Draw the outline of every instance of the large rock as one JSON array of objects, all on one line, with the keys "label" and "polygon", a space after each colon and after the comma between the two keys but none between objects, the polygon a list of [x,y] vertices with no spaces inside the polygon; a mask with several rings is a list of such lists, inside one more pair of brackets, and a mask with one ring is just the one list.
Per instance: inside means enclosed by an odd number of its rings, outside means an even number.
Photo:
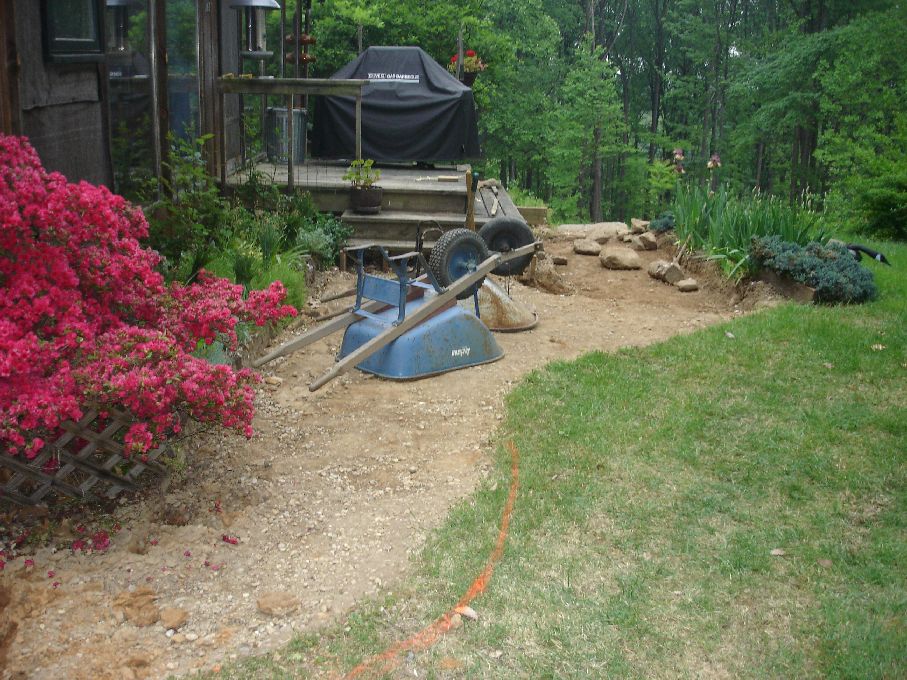
[{"label": "large rock", "polygon": [[580,239],[573,242],[573,249],[575,253],[582,255],[588,255],[595,256],[599,255],[602,247],[600,244],[593,240],[589,239]]},{"label": "large rock", "polygon": [[699,290],[698,282],[693,278],[686,278],[679,281],[675,284],[678,290],[682,292],[693,292]]},{"label": "large rock", "polygon": [[257,600],[257,607],[260,612],[273,616],[285,616],[295,611],[299,606],[300,602],[298,598],[290,593],[286,592],[271,592],[261,595]]},{"label": "large rock", "polygon": [[655,260],[648,265],[648,272],[651,277],[673,285],[686,277],[685,273],[676,263],[665,260]]},{"label": "large rock", "polygon": [[657,237],[652,233],[648,231],[640,234],[636,237],[643,246],[644,250],[657,250],[658,244]]},{"label": "large rock", "polygon": [[603,267],[614,270],[632,270],[641,268],[642,263],[637,253],[627,248],[610,247],[603,249],[600,255],[600,260]]},{"label": "large rock", "polygon": [[552,258],[548,253],[542,251],[537,253],[533,263],[517,278],[521,283],[541,289],[553,294],[569,294],[573,292],[573,288],[555,268]]},{"label": "large rock", "polygon": [[626,223],[620,222],[598,222],[600,223],[580,224],[563,224],[558,229],[558,234],[571,238],[588,238],[595,240],[613,238],[621,234],[628,233],[629,229]]},{"label": "large rock", "polygon": [[643,220],[636,218],[631,218],[631,224],[630,231],[634,234],[641,234],[647,231],[649,225],[649,221]]}]

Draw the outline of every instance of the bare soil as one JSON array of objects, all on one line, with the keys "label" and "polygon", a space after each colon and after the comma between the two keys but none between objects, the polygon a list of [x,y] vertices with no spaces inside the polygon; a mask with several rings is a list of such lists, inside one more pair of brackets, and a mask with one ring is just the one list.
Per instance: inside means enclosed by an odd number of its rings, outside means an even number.
[{"label": "bare soil", "polygon": [[[650,278],[645,271],[603,270],[597,257],[574,255],[569,241],[548,240],[546,251],[569,258],[567,266],[557,268],[576,291],[571,295],[553,295],[512,282],[511,297],[536,309],[541,322],[529,332],[495,335],[507,355],[498,362],[413,382],[391,382],[353,371],[311,394],[306,385],[331,366],[340,340],[339,334],[268,365],[259,395],[254,437],[250,440],[216,431],[182,445],[188,467],[159,493],[117,504],[108,523],[119,523],[107,552],[73,554],[66,546],[80,534],[76,521],[50,525],[52,547],[38,549],[27,568],[22,556],[9,560],[0,578],[0,675],[4,678],[140,678],[182,674],[281,646],[296,633],[314,631],[339,619],[361,599],[393,588],[406,574],[411,558],[454,503],[470,493],[490,469],[491,437],[504,412],[503,398],[522,375],[553,360],[569,359],[592,350],[611,351],[626,345],[646,345],[742,314],[732,291],[714,286],[686,294]],[[354,276],[336,271],[328,278],[321,296],[349,288]],[[173,631],[156,618],[166,608],[182,611],[168,614],[187,621]],[[259,606],[259,599],[268,594],[287,611],[265,614]],[[661,250],[639,253],[645,262],[667,255]],[[103,518],[86,518],[87,533]],[[343,301],[319,307],[319,313],[341,306]]]}]

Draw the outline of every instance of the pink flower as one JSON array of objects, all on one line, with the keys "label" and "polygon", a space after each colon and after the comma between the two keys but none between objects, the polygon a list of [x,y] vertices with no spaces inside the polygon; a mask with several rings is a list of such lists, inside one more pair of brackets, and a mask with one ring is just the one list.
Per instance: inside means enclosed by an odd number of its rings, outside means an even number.
[{"label": "pink flower", "polygon": [[221,537],[223,541],[232,545],[237,545],[239,542],[239,538],[225,534]]},{"label": "pink flower", "polygon": [[[181,427],[179,413],[250,434],[256,374],[212,365],[191,355],[198,343],[221,338],[231,347],[237,346],[236,325],[241,321],[259,324],[297,314],[293,308],[282,303],[286,292],[279,282],[244,299],[242,287],[203,273],[194,285],[166,285],[156,269],[161,257],[139,244],[149,231],[142,211],[104,188],[84,183],[70,184],[59,174],[46,172],[27,139],[0,134],[0,253],[0,276],[5,292],[0,298],[0,446],[12,454],[32,458],[59,433],[62,421],[79,419],[89,405],[105,414],[114,408],[128,411],[136,420],[125,434],[126,455],[144,455]],[[48,461],[45,471],[51,475],[60,463]]]},{"label": "pink flower", "polygon": [[74,552],[84,551],[87,547],[85,539],[78,539],[72,542],[71,549]]},{"label": "pink flower", "polygon": [[32,559],[25,559],[24,562],[24,566],[26,569],[30,569],[34,567],[35,565],[34,560]]},{"label": "pink flower", "polygon": [[100,530],[92,536],[91,542],[93,550],[103,552],[109,548],[110,542],[109,534],[105,530]]},{"label": "pink flower", "polygon": [[47,573],[47,577],[49,578],[53,578],[56,574],[55,571],[51,570],[50,569]]},{"label": "pink flower", "polygon": [[189,550],[185,550],[184,552],[184,556],[187,557],[191,557],[191,551]]}]

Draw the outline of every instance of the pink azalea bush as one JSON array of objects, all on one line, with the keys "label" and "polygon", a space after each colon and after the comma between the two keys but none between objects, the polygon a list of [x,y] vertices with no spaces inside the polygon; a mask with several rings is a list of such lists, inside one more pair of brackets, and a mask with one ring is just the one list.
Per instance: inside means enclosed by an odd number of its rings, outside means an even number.
[{"label": "pink azalea bush", "polygon": [[68,183],[61,174],[46,172],[28,140],[0,134],[0,361],[0,445],[12,453],[34,457],[46,438],[56,436],[61,421],[80,418],[86,409],[126,408],[137,420],[124,436],[128,453],[144,453],[180,428],[180,411],[202,422],[215,422],[251,435],[255,374],[247,369],[238,371],[191,356],[201,341],[209,344],[217,338],[236,349],[236,325],[240,320],[262,325],[269,321],[297,314],[295,309],[282,303],[286,291],[279,282],[243,298],[243,287],[203,273],[194,285],[166,284],[156,269],[161,257],[138,243],[149,231],[143,212],[104,187]]}]

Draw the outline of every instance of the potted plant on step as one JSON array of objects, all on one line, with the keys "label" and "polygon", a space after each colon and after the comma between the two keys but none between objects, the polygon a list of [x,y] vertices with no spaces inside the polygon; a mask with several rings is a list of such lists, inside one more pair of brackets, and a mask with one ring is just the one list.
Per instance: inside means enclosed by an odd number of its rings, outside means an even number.
[{"label": "potted plant on step", "polygon": [[355,159],[351,164],[347,172],[343,175],[343,179],[351,182],[351,207],[354,212],[362,214],[376,214],[380,212],[383,195],[383,189],[375,184],[380,178],[381,171],[373,167],[374,163],[373,159]]}]

